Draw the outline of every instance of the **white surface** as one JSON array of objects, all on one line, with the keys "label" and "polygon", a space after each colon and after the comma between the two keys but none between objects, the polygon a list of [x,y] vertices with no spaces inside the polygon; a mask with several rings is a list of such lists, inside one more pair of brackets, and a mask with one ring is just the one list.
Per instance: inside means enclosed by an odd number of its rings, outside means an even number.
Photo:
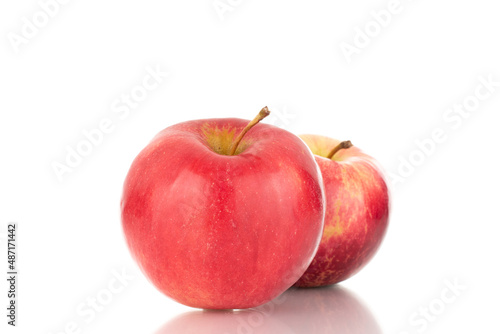
[{"label": "white surface", "polygon": [[[16,53],[7,36],[21,31],[23,19],[41,11],[38,2],[22,0],[0,3],[2,42],[0,46],[0,190],[0,223],[4,234],[7,221],[19,222],[19,327],[8,328],[2,311],[1,333],[60,333],[74,321],[82,333],[154,333],[178,316],[193,310],[171,301],[155,290],[138,271],[125,246],[119,220],[119,205],[122,183],[133,158],[159,130],[178,122],[194,118],[225,117],[252,118],[264,104],[276,113],[271,122],[296,133],[315,133],[352,141],[381,162],[389,172],[397,173],[400,156],[408,159],[417,147],[415,141],[430,137],[435,128],[441,128],[447,137],[403,183],[394,185],[392,219],[384,244],[374,260],[357,276],[341,284],[363,301],[385,334],[498,332],[499,290],[498,258],[500,163],[498,158],[500,86],[456,128],[442,118],[448,108],[474,94],[482,75],[500,81],[499,8],[495,1],[401,1],[402,10],[348,63],[340,48],[342,42],[353,43],[356,28],[371,22],[370,12],[387,8],[390,1],[231,1],[234,10],[226,13],[222,21],[209,1],[69,1]],[[84,138],[81,131],[95,128],[108,117],[116,126],[81,164],[59,182],[50,164],[64,160],[67,145],[74,148]],[[126,116],[112,112],[114,100],[141,84],[148,71],[158,66],[170,75]],[[311,333],[328,325],[311,322],[307,311],[288,314],[291,320],[301,316],[305,325],[291,329],[285,320],[267,313],[265,325],[252,327],[251,332]],[[95,296],[113,298],[94,318],[86,303]],[[450,293],[444,295],[449,304],[439,301],[448,281],[467,286],[455,299]],[[122,290],[112,271],[124,270],[135,276]],[[428,306],[443,312],[427,322],[417,313]],[[2,279],[0,305],[6,305],[6,281]],[[0,260],[5,263],[5,243],[2,239]]]}]

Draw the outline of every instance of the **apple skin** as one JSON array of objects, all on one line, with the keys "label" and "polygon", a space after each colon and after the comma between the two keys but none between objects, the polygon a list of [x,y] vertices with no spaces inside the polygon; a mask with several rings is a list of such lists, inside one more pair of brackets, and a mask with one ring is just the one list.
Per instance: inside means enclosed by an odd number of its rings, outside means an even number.
[{"label": "apple skin", "polygon": [[240,309],[254,307],[270,301],[294,284],[309,266],[319,245],[323,229],[325,205],[321,174],[310,150],[298,137],[285,130],[266,124],[257,124],[244,137],[238,148],[237,154],[232,156],[220,154],[215,151],[226,152],[233,139],[249,122],[241,119],[207,119],[180,123],[162,130],[135,159],[125,180],[121,206],[122,225],[127,243],[133,257],[147,278],[164,294],[187,306],[209,309]]},{"label": "apple skin", "polygon": [[302,135],[300,136],[312,151],[321,170],[325,189],[326,207],[325,224],[322,239],[316,255],[308,269],[294,286],[301,287],[313,287],[324,286],[337,283],[347,279],[361,270],[373,257],[381,244],[387,229],[389,217],[389,191],[383,173],[375,160],[355,147],[338,151],[332,159],[327,159],[328,153],[341,142],[324,136],[312,135]]}]

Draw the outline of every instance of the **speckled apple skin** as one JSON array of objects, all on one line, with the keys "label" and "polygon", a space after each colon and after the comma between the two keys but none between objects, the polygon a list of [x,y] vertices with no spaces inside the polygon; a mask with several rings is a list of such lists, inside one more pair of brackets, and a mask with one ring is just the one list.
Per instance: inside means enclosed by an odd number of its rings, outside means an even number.
[{"label": "speckled apple skin", "polygon": [[338,151],[332,160],[325,158],[332,149],[339,144],[338,140],[316,135],[301,135],[301,137],[312,150],[322,173],[325,190],[326,206],[325,225],[321,242],[316,255],[308,269],[295,285],[299,287],[313,287],[324,286],[344,281],[358,272],[372,259],[381,244],[387,229],[389,218],[389,191],[382,172],[374,159],[354,147]]},{"label": "speckled apple skin", "polygon": [[[121,205],[122,225],[127,243],[132,255],[147,278],[164,294],[187,306],[208,309],[240,309],[258,306],[278,296],[297,281],[312,261],[322,236],[325,205],[321,174],[310,150],[298,137],[285,130],[266,124],[258,124],[245,135],[242,152],[234,156],[217,154],[206,140],[214,134],[238,134],[249,121],[238,119],[209,119],[184,122],[161,131],[134,160],[125,181]],[[228,137],[215,144],[227,144],[232,138]]]}]

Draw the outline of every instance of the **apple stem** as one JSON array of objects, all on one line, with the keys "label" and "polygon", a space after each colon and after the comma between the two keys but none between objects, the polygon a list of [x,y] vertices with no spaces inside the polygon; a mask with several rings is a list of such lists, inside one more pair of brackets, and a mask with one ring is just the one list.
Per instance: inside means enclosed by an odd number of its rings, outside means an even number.
[{"label": "apple stem", "polygon": [[353,146],[352,142],[348,140],[347,141],[343,141],[341,142],[335,147],[331,150],[327,157],[328,159],[332,159],[335,154],[342,149],[347,149]]},{"label": "apple stem", "polygon": [[259,113],[253,120],[249,122],[245,128],[241,131],[236,139],[233,144],[229,155],[234,155],[236,151],[239,144],[246,133],[254,126],[270,114],[270,112],[267,107],[262,108]]}]

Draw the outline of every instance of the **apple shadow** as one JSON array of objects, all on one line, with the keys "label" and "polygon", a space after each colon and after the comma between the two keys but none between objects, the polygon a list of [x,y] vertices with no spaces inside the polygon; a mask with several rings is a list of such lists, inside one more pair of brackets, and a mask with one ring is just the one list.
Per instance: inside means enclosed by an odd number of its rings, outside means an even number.
[{"label": "apple shadow", "polygon": [[184,313],[170,320],[154,334],[269,334],[321,334],[325,333],[346,334],[382,334],[381,330],[375,318],[369,309],[350,291],[340,286],[331,286],[329,287],[303,289],[291,288],[279,297],[270,302],[259,307],[245,310],[213,311],[203,310]]}]

